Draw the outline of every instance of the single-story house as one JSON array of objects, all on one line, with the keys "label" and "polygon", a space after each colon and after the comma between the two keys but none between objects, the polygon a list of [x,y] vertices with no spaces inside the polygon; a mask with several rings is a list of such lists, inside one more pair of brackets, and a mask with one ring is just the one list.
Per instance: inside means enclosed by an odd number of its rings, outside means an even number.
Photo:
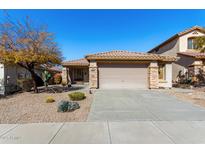
[{"label": "single-story house", "polygon": [[172,88],[172,62],[176,61],[176,56],[170,56],[144,53],[123,51],[112,51],[110,52],[103,52],[95,54],[91,54],[84,57],[86,58],[75,60],[69,61],[65,61],[62,63],[63,67],[63,82],[70,84],[78,82],[82,82],[84,83],[88,82],[91,89],[98,89],[96,88],[105,89],[142,89],[151,88],[149,89],[158,88]]},{"label": "single-story house", "polygon": [[[4,95],[18,91],[20,87],[19,82],[19,81],[29,79],[31,79],[31,75],[29,71],[17,65],[13,64],[6,64],[0,63],[0,95]],[[43,65],[35,69],[35,72],[38,76],[42,78],[42,74],[44,70],[46,70],[52,73],[59,73],[63,72],[61,70],[56,68],[57,67],[47,67]]]}]

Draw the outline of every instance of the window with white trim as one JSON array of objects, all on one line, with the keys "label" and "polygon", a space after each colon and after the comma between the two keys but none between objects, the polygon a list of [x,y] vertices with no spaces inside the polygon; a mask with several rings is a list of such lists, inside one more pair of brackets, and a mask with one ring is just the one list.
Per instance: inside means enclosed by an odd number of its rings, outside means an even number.
[{"label": "window with white trim", "polygon": [[197,49],[196,45],[194,43],[194,39],[196,38],[188,38],[187,43],[187,48],[190,49]]}]

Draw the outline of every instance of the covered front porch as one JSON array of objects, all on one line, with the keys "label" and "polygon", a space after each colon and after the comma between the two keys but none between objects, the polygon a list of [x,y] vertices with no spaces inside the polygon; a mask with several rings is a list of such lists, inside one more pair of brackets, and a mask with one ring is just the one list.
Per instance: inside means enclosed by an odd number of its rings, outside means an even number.
[{"label": "covered front porch", "polygon": [[65,84],[84,84],[89,82],[89,62],[85,59],[79,59],[77,60],[67,61],[62,63],[63,67],[64,67],[63,78],[63,82],[65,82]]},{"label": "covered front porch", "polygon": [[90,82],[89,81],[89,72],[88,67],[70,67],[69,69],[69,73],[71,81],[71,84],[82,83]]}]

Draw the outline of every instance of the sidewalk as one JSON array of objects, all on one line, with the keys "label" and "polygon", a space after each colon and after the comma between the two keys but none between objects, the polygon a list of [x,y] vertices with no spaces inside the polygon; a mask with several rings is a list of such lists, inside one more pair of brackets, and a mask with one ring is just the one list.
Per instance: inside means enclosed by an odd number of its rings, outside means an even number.
[{"label": "sidewalk", "polygon": [[0,143],[53,143],[55,144],[60,143],[83,143],[87,144],[92,143],[92,144],[125,143],[155,143],[153,144],[162,143],[205,143],[205,121],[132,121],[128,122],[83,122],[61,123],[47,123],[25,124],[0,124]]}]

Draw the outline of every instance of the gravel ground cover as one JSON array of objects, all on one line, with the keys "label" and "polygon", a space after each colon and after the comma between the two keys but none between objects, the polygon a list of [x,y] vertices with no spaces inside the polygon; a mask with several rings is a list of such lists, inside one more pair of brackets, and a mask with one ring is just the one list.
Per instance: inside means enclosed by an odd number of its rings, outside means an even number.
[{"label": "gravel ground cover", "polygon": [[175,96],[178,98],[192,103],[205,107],[205,87],[200,87],[202,88],[194,88],[191,90],[181,89],[175,88],[168,90],[167,89],[167,93]]},{"label": "gravel ground cover", "polygon": [[[89,113],[92,100],[92,95],[88,93],[88,91],[85,92],[86,96],[86,99],[79,101],[74,101],[79,103],[80,107],[80,109],[78,109],[72,112],[67,112],[63,113],[57,112],[57,103],[61,100],[69,100],[68,94],[74,91],[69,91],[71,92],[53,93],[48,93],[44,92],[36,94],[31,92],[25,92],[12,95],[5,98],[0,98],[0,123],[14,123],[12,124],[19,123],[30,123],[51,122],[60,122],[81,121],[86,121],[88,114]],[[46,103],[46,99],[48,96],[52,96],[55,100],[55,102],[51,103]]]}]

